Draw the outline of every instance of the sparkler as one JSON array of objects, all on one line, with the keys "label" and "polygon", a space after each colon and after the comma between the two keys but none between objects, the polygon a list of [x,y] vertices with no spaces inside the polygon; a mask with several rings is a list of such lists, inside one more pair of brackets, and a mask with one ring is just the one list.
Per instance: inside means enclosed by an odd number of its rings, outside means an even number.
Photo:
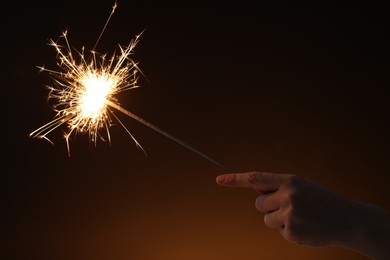
[{"label": "sparkler", "polygon": [[126,46],[119,45],[120,52],[118,55],[114,53],[108,60],[105,55],[98,55],[95,50],[117,6],[116,2],[88,58],[85,57],[84,46],[81,51],[73,50],[68,40],[66,31],[61,35],[66,45],[63,46],[51,39],[48,44],[56,49],[59,70],[53,70],[42,67],[37,67],[42,71],[48,72],[53,77],[53,85],[49,87],[49,98],[57,100],[53,108],[56,114],[53,120],[30,133],[31,137],[44,139],[53,144],[47,135],[62,125],[67,125],[68,130],[64,135],[67,144],[68,156],[70,156],[70,137],[79,133],[88,133],[91,142],[95,143],[100,140],[112,142],[109,129],[115,122],[119,122],[139,148],[146,154],[143,148],[114,112],[116,110],[130,117],[181,145],[228,171],[228,168],[214,159],[140,117],[121,107],[116,97],[118,93],[139,87],[137,80],[141,72],[137,63],[132,58],[133,50],[137,44],[142,33],[138,35]]}]

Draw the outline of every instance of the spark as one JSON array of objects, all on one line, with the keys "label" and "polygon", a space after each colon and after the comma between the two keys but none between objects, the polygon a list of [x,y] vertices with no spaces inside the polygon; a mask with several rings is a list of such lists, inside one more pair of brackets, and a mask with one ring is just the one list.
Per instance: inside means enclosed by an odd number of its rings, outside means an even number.
[{"label": "spark", "polygon": [[[130,57],[139,40],[140,35],[138,35],[125,47],[120,46],[120,55],[113,54],[107,61],[106,55],[98,56],[95,51],[91,52],[91,59],[86,59],[84,48],[75,55],[70,46],[66,31],[61,35],[66,43],[64,47],[53,40],[49,40],[49,45],[55,48],[58,59],[57,63],[59,70],[46,69],[45,67],[39,67],[41,71],[46,71],[53,77],[53,84],[49,86],[49,99],[53,99],[56,101],[53,107],[56,114],[53,120],[32,132],[29,136],[43,138],[48,140],[47,135],[60,126],[66,123],[68,130],[64,135],[67,145],[69,155],[70,153],[70,147],[69,143],[71,136],[80,133],[87,133],[91,141],[96,144],[98,139],[111,141],[109,129],[115,121],[119,121],[108,104],[119,104],[116,95],[121,92],[140,87],[137,83],[138,77],[140,71],[136,62]],[[131,133],[127,131],[138,147],[144,150]]]},{"label": "spark", "polygon": [[107,59],[105,54],[99,56],[95,50],[109,22],[117,7],[116,2],[88,58],[85,55],[84,46],[81,51],[74,50],[71,46],[67,36],[67,31],[63,32],[61,36],[65,44],[61,45],[50,38],[49,45],[56,50],[58,70],[45,68],[44,66],[38,67],[41,71],[49,72],[53,80],[53,84],[48,86],[49,92],[48,98],[56,101],[52,109],[56,112],[53,120],[30,133],[31,137],[44,139],[54,144],[47,136],[53,131],[61,126],[66,124],[68,131],[63,135],[66,141],[68,156],[70,156],[70,143],[71,137],[80,134],[88,134],[90,141],[96,145],[98,140],[111,142],[110,127],[119,122],[137,146],[146,154],[145,150],[115,114],[114,109],[130,117],[165,136],[189,149],[228,171],[229,169],[209,156],[187,144],[170,134],[120,106],[117,95],[122,92],[138,88],[138,78],[141,72],[136,61],[132,59],[133,50],[138,43],[142,33],[135,36],[126,47],[119,45],[119,54],[115,53]]}]

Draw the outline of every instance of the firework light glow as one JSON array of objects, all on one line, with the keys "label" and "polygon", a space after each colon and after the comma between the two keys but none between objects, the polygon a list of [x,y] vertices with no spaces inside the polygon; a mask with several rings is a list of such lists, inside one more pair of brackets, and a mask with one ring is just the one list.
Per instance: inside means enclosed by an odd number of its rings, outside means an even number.
[{"label": "firework light glow", "polygon": [[53,40],[49,40],[49,45],[55,48],[57,56],[57,65],[59,70],[48,69],[43,66],[37,68],[50,74],[53,80],[53,85],[47,86],[50,91],[48,98],[56,101],[53,108],[56,113],[54,119],[30,133],[31,137],[44,139],[53,144],[47,135],[62,125],[67,125],[68,130],[64,135],[67,144],[68,156],[70,156],[70,138],[80,133],[89,135],[89,140],[96,145],[98,140],[111,142],[110,127],[117,122],[124,128],[136,145],[146,154],[144,150],[140,144],[115,114],[114,110],[119,111],[165,136],[207,159],[217,165],[228,171],[228,168],[204,153],[187,144],[170,134],[157,127],[140,117],[121,107],[116,96],[118,93],[140,87],[137,83],[138,78],[141,73],[137,63],[131,57],[142,33],[138,35],[126,46],[119,45],[119,54],[115,53],[108,58],[106,54],[102,55],[98,54],[95,49],[106,27],[117,7],[116,2],[88,58],[86,57],[84,47],[79,51],[73,49],[68,40],[67,31],[63,32],[61,36],[65,44],[61,45]]}]

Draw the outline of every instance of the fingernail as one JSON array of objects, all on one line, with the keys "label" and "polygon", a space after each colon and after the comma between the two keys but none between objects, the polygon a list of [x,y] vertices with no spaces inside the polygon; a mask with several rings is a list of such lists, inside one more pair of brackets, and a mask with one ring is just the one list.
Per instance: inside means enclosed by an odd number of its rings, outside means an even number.
[{"label": "fingernail", "polygon": [[217,179],[216,178],[218,184],[222,184],[226,181],[226,177],[224,176],[218,176]]}]

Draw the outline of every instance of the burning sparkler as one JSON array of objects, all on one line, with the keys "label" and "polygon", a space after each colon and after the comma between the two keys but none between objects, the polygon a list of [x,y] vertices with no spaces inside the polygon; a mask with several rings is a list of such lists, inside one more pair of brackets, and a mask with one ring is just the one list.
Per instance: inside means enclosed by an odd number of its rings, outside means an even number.
[{"label": "burning sparkler", "polygon": [[136,139],[115,114],[113,109],[119,111],[178,143],[210,161],[228,171],[228,168],[207,155],[203,153],[120,106],[116,97],[118,93],[139,87],[137,83],[138,77],[141,72],[137,63],[132,58],[133,50],[139,41],[141,34],[137,35],[126,47],[120,46],[120,54],[113,54],[108,60],[105,55],[97,55],[95,49],[101,37],[117,6],[115,3],[92,51],[90,56],[86,59],[84,48],[80,52],[72,50],[66,31],[61,35],[66,45],[62,46],[51,39],[48,44],[56,49],[59,70],[53,70],[42,67],[38,67],[42,71],[48,72],[53,77],[53,85],[49,87],[49,97],[58,101],[54,106],[56,114],[53,120],[30,133],[30,137],[47,139],[51,144],[53,142],[46,136],[62,125],[67,125],[69,130],[64,136],[67,145],[68,155],[70,155],[70,137],[79,133],[87,133],[91,141],[96,144],[99,139],[111,142],[109,129],[115,122],[119,122],[139,148],[145,151]]}]

